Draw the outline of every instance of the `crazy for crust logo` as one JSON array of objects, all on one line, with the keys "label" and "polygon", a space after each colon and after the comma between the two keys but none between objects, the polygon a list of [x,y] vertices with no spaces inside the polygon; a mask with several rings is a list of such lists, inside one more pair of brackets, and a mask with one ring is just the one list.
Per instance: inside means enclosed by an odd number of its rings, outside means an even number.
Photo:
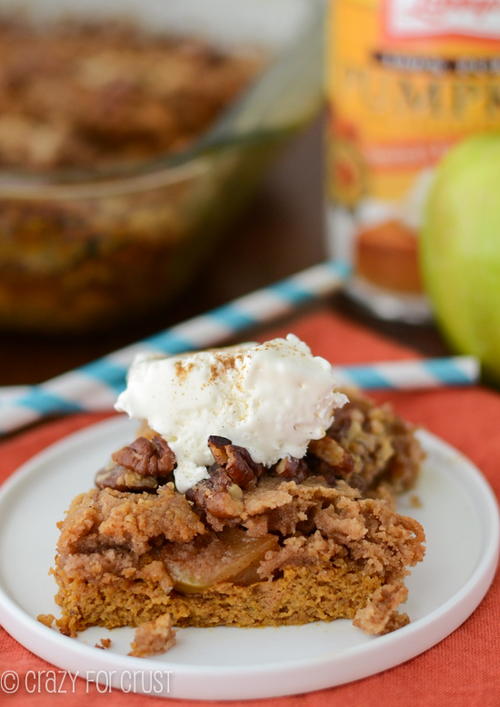
[{"label": "crazy for crust logo", "polygon": [[385,36],[394,39],[423,39],[434,36],[465,37],[496,41],[500,41],[500,0],[384,0],[383,21],[383,28]]}]

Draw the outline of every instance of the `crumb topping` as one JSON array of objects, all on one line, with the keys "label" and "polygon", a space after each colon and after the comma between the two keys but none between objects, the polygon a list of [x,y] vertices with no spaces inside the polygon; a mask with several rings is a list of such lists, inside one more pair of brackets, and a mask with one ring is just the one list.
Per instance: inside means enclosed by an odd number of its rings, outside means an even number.
[{"label": "crumb topping", "polygon": [[58,543],[58,550],[64,554],[76,552],[93,552],[100,551],[104,548],[127,548],[138,554],[146,552],[156,538],[174,542],[189,542],[197,535],[205,532],[205,527],[184,496],[176,492],[170,483],[161,487],[156,494],[140,493],[125,493],[110,489],[94,490],[75,498],[61,527],[61,532]]},{"label": "crumb topping", "polygon": [[[249,537],[262,537],[277,533],[281,547],[266,557],[259,570],[260,577],[269,577],[269,568],[281,569],[288,564],[308,564],[315,558],[316,563],[333,556],[347,557],[358,562],[362,572],[381,574],[386,579],[404,574],[406,566],[412,566],[423,558],[425,535],[417,520],[394,513],[383,500],[360,498],[358,492],[344,485],[337,488],[328,487],[321,478],[310,478],[305,484],[264,477],[256,487],[243,493],[237,522],[214,530],[209,519],[203,524],[182,495],[167,487],[167,500],[163,491],[155,495],[124,494],[106,490],[90,492],[76,499],[63,524],[59,547],[61,561],[69,576],[85,575],[89,580],[100,580],[111,572],[129,577],[154,573],[169,591],[174,585],[154,559],[171,543],[181,543],[186,552],[197,546],[199,536],[213,537],[227,528],[246,527]],[[181,502],[182,513],[172,515],[169,509],[175,499]],[[82,523],[82,516],[88,517],[89,507],[98,511],[92,523]],[[185,527],[179,527],[181,517]]]},{"label": "crumb topping", "polygon": [[353,622],[355,626],[359,627],[366,632],[373,635],[380,635],[391,631],[406,625],[409,621],[408,614],[399,614],[396,610],[398,606],[406,600],[408,593],[407,588],[400,582],[394,582],[382,586],[373,594],[364,608],[358,610]]}]

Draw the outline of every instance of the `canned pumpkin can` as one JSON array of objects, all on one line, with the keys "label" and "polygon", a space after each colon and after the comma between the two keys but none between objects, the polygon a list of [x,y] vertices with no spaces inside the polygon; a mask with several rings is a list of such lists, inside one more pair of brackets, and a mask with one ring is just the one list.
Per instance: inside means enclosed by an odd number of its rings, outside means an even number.
[{"label": "canned pumpkin can", "polygon": [[436,165],[451,145],[474,133],[500,129],[500,0],[330,0],[328,29],[327,91],[329,102],[327,135],[328,153],[327,165],[328,239],[331,256],[352,263],[355,274],[349,287],[350,294],[383,318],[419,322],[430,317],[421,282],[418,258],[418,238],[427,196]]}]

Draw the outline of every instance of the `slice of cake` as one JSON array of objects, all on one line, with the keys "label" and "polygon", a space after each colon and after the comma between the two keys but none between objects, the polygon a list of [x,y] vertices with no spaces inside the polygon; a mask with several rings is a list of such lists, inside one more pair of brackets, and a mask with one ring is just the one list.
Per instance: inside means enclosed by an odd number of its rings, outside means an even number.
[{"label": "slice of cake", "polygon": [[397,608],[406,599],[405,575],[424,556],[424,531],[417,521],[394,512],[394,495],[413,486],[423,455],[412,428],[385,406],[379,408],[358,394],[338,392],[332,366],[292,335],[284,339],[174,357],[139,357],[130,369],[127,390],[119,397],[116,408],[141,421],[138,438],[114,453],[109,463],[96,474],[96,487],[74,499],[60,528],[54,572],[59,588],[56,599],[63,612],[57,626],[70,636],[90,626],[142,626],[133,651],[142,655],[174,645],[174,626],[255,626],[296,624],[347,617],[368,633],[381,634],[404,625],[410,619]]}]

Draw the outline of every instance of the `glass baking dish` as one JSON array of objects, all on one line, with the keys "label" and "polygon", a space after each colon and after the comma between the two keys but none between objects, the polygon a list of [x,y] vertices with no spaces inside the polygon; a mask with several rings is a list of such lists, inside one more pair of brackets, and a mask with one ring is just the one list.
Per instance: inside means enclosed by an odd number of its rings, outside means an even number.
[{"label": "glass baking dish", "polygon": [[[0,327],[12,329],[63,332],[104,329],[157,309],[186,283],[225,225],[246,200],[277,148],[315,114],[321,102],[323,10],[322,0],[174,0],[89,0],[78,4],[71,0],[25,0],[21,7],[32,21],[46,23],[65,17],[103,19],[127,17],[147,30],[202,37],[220,46],[252,46],[265,51],[266,65],[249,87],[202,136],[179,153],[113,168],[38,172],[0,171]],[[0,12],[19,9],[18,0],[0,0]]]}]

